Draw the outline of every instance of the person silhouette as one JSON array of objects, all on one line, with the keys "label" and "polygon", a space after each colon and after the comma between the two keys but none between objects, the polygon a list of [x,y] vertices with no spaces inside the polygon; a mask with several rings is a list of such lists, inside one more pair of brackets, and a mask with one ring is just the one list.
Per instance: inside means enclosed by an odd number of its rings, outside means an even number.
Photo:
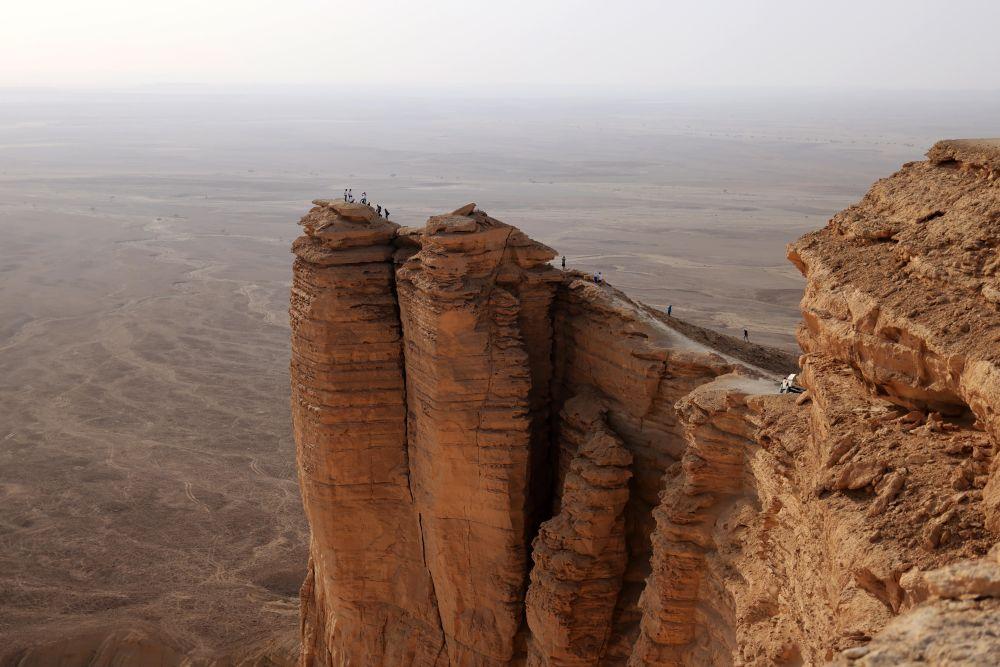
[{"label": "person silhouette", "polygon": [[670,316],[672,316],[672,305],[668,305],[667,311],[667,315]]},{"label": "person silhouette", "polygon": [[561,261],[561,266],[564,271],[566,267],[566,257],[564,256],[562,256]]},{"label": "person silhouette", "polygon": [[384,210],[383,208],[385,215],[385,219],[388,220],[389,218],[389,211],[386,207]]},{"label": "person silhouette", "polygon": [[381,217],[382,211],[382,207],[379,203],[376,208],[378,218],[379,217]]},{"label": "person silhouette", "polygon": [[745,329],[743,331],[743,338],[745,342],[749,342],[749,338],[748,331],[749,330]]}]

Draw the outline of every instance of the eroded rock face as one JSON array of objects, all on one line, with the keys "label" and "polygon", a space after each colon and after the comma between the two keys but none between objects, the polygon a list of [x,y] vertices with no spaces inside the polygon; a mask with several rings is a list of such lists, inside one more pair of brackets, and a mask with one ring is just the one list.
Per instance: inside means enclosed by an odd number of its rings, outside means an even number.
[{"label": "eroded rock face", "polygon": [[[807,277],[800,342],[805,352],[820,351],[848,363],[878,392],[897,403],[918,410],[939,412],[942,416],[977,420],[997,442],[1000,436],[1000,302],[996,297],[1000,283],[1000,145],[995,141],[942,141],[929,152],[929,161],[908,164],[891,177],[877,182],[861,202],[835,216],[826,229],[809,234],[789,248],[789,257]],[[1000,530],[1000,477],[994,472],[985,493],[987,520],[994,532]]]},{"label": "eroded rock face", "polygon": [[292,306],[294,412],[304,499],[313,530],[312,565],[303,592],[304,664],[596,664],[628,661],[641,617],[636,603],[649,569],[651,520],[662,474],[679,457],[685,446],[673,403],[691,389],[733,369],[735,362],[690,340],[645,313],[621,294],[550,267],[555,252],[470,206],[430,219],[424,228],[399,230],[356,205],[321,201],[303,220],[306,234],[297,240]]},{"label": "eroded rock face", "polygon": [[312,533],[309,573],[302,590],[303,659],[306,664],[342,664],[350,658],[363,664],[433,664],[444,645],[437,606],[409,481],[402,341],[392,262],[396,225],[366,214],[367,206],[319,202],[302,221],[306,232],[292,247],[296,255],[290,312],[292,331],[292,407],[301,490]]},{"label": "eroded rock face", "polygon": [[846,650],[839,655],[834,664],[841,666],[876,667],[912,664],[957,665],[987,667],[997,664],[998,639],[996,630],[1000,625],[1000,550],[995,548],[986,558],[959,563],[923,574],[929,598],[914,609],[891,621],[871,644]]},{"label": "eroded rock face", "polygon": [[426,560],[432,576],[450,662],[462,664],[505,664],[515,658],[517,634],[522,624],[531,523],[539,500],[532,495],[532,470],[547,461],[548,384],[551,373],[551,324],[547,314],[559,276],[547,263],[555,253],[520,232],[481,213],[432,217],[423,233],[420,252],[406,260],[396,274],[404,334],[409,463],[414,505],[420,520]]},{"label": "eroded rock face", "polygon": [[[653,569],[642,598],[643,628],[633,664],[823,664],[837,656],[867,656],[867,642],[885,629],[885,638],[871,664],[898,664],[928,638],[920,623],[944,634],[927,656],[983,656],[1000,648],[988,625],[992,603],[924,603],[936,568],[984,555],[997,538],[990,487],[996,443],[994,420],[999,401],[991,380],[996,353],[997,311],[981,291],[996,276],[996,244],[989,240],[986,255],[978,254],[983,239],[993,239],[1000,212],[994,162],[996,146],[946,143],[934,148],[929,162],[907,165],[895,176],[876,183],[864,200],[792,246],[790,256],[809,279],[803,303],[801,381],[807,392],[799,397],[756,395],[719,379],[692,392],[677,404],[689,440],[676,476],[667,475],[653,539]],[[976,580],[979,591],[991,590],[982,568],[966,564],[962,581]],[[895,642],[911,642],[899,652],[885,648]],[[966,165],[959,158],[970,156],[980,161]]]},{"label": "eroded rock face", "polygon": [[532,635],[528,664],[573,666],[598,664],[605,652],[627,561],[624,509],[628,500],[633,456],[607,424],[603,404],[593,396],[579,395],[563,408],[562,420],[584,437],[573,456],[563,483],[559,514],[543,523],[533,543],[531,581],[525,603],[528,623]]},{"label": "eroded rock face", "polygon": [[306,235],[297,240],[293,304],[293,407],[304,498],[313,533],[311,573],[303,589],[303,665],[702,665],[899,664],[917,655],[983,665],[996,653],[997,556],[1000,486],[995,454],[1000,426],[1000,313],[996,297],[1000,222],[1000,147],[990,142],[945,142],[934,147],[927,162],[909,164],[788,251],[808,281],[803,303],[801,394],[778,395],[778,376],[732,355],[777,369],[773,359],[716,336],[695,336],[610,288],[548,266],[554,252],[470,205],[405,231],[343,202],[321,202],[303,219]]}]

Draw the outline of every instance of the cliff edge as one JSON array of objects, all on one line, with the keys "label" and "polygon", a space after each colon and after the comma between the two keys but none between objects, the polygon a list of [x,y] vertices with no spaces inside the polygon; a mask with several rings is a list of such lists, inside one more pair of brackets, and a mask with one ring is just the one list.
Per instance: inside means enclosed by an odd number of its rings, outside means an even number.
[{"label": "cliff edge", "polygon": [[807,278],[800,333],[803,394],[778,394],[778,380],[795,363],[781,354],[700,330],[633,302],[613,288],[550,266],[556,252],[469,205],[415,229],[399,228],[360,205],[320,199],[302,221],[305,233],[296,242],[292,303],[292,408],[303,497],[312,532],[309,575],[302,589],[302,665],[521,665],[898,664],[924,650],[933,629],[933,656],[985,662],[1000,645],[991,627],[1000,593],[995,545],[1000,524],[1000,476],[993,461],[1000,430],[998,415],[1000,147],[996,141],[940,142],[920,161],[875,184],[865,198],[789,248],[789,257]]}]

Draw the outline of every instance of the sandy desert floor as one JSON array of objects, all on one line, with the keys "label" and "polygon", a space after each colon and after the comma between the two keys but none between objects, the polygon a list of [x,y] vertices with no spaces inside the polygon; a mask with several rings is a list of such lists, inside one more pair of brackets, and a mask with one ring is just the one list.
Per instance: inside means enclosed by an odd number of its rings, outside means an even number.
[{"label": "sandy desert floor", "polygon": [[[77,206],[66,196],[61,207],[0,213],[5,239],[0,255],[4,317],[0,347],[0,402],[4,407],[0,440],[0,636],[21,642],[146,621],[179,642],[179,648],[205,654],[242,648],[246,643],[281,638],[275,629],[294,630],[308,536],[294,479],[294,449],[288,425],[287,347],[284,320],[285,239],[222,232],[208,223],[194,234],[189,217],[141,219],[122,208],[119,214],[81,215],[91,194],[82,192]],[[178,205],[175,215],[186,216],[190,210]],[[270,268],[256,260],[271,255]]]},{"label": "sandy desert floor", "polygon": [[[443,99],[360,100],[302,92],[291,95],[9,94],[0,108],[0,639],[7,650],[117,626],[144,625],[155,629],[185,651],[208,657],[266,644],[276,656],[292,654],[297,630],[297,590],[305,568],[308,535],[298,496],[288,412],[287,295],[295,222],[315,197],[336,196],[348,185],[389,206],[398,223],[414,224],[470,201],[563,252],[571,268],[598,272],[632,297],[658,307],[674,304],[674,315],[730,334],[748,328],[754,341],[792,349],[801,280],[784,258],[784,245],[861,196],[871,181],[920,153],[939,136],[984,133],[980,116],[953,116],[954,106],[913,114],[910,103],[774,105],[773,100],[704,99],[622,103]],[[1000,105],[993,97],[975,107],[983,118],[995,117]]]}]

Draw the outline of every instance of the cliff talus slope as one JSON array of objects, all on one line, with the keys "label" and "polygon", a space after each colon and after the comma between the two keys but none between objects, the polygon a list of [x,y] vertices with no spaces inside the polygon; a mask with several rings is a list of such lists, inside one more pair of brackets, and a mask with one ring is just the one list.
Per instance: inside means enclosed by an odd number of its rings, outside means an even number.
[{"label": "cliff talus slope", "polygon": [[985,663],[1000,641],[990,627],[997,617],[1000,487],[996,450],[1000,429],[1000,256],[1000,146],[990,142],[941,142],[928,157],[875,184],[865,198],[789,248],[789,257],[807,278],[800,332],[802,394],[778,394],[778,381],[792,363],[769,351],[696,329],[631,301],[612,287],[549,266],[555,252],[470,205],[413,229],[400,229],[361,206],[321,201],[303,220],[305,234],[294,243],[292,402],[304,499],[312,530],[310,575],[303,588],[303,665],[705,665],[896,664],[916,657]]}]

